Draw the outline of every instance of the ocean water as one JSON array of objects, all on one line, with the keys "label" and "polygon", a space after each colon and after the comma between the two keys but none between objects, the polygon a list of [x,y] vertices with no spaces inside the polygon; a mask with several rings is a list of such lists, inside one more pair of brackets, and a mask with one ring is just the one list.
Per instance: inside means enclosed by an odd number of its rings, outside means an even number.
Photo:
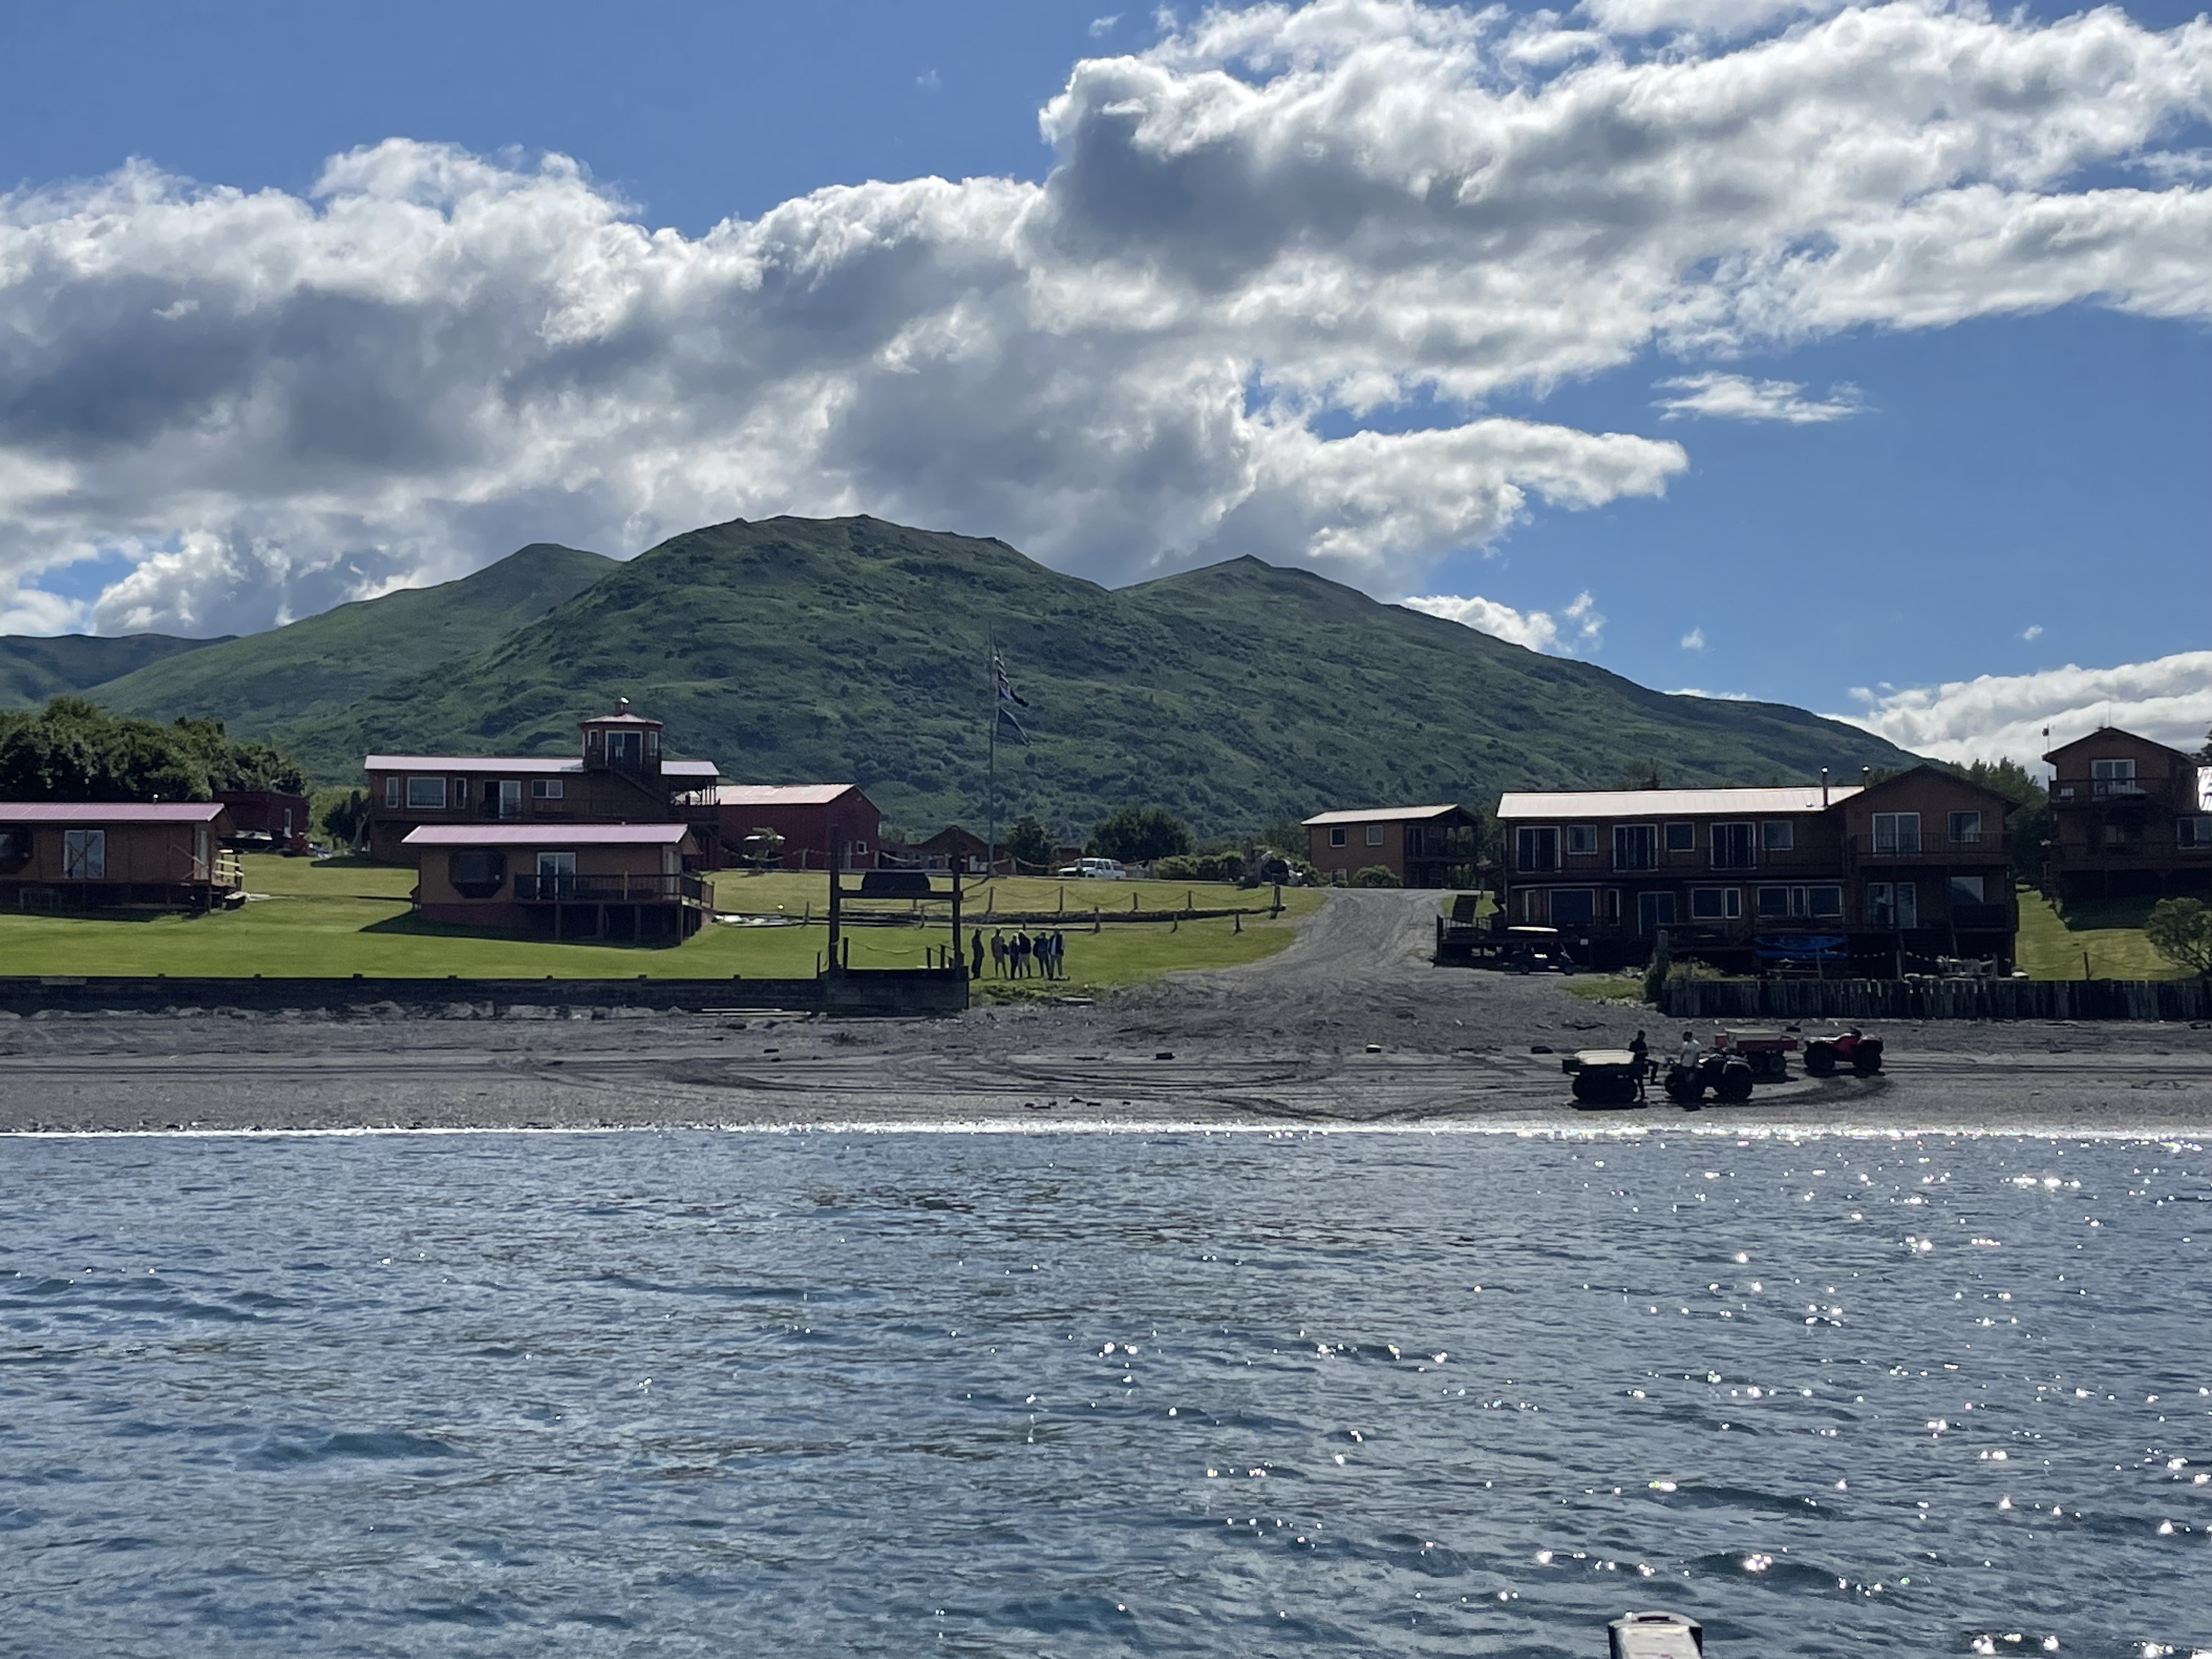
[{"label": "ocean water", "polygon": [[1607,1618],[1650,1606],[1700,1617],[1715,1659],[1865,1654],[2130,1654],[2212,1649],[2212,1168],[2197,1146],[2070,1140],[1125,1133],[517,1134],[0,1139],[0,1653],[40,1656],[879,1655],[1603,1655]]}]

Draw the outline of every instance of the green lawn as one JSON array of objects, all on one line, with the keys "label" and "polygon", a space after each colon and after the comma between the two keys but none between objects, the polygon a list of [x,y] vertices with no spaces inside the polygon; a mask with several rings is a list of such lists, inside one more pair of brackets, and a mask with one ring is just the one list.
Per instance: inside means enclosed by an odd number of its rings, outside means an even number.
[{"label": "green lawn", "polygon": [[2150,899],[2075,902],[2061,908],[2032,890],[2019,890],[2020,926],[2016,943],[2016,963],[2036,979],[2079,979],[2084,977],[2084,956],[2087,957],[2087,977],[2137,980],[2185,977],[2187,971],[2157,954],[2144,936],[2142,925],[2154,901]]},{"label": "green lawn", "polygon": [[[409,911],[413,871],[345,860],[321,863],[253,854],[243,859],[246,891],[262,896],[239,910],[201,916],[110,917],[0,915],[0,963],[7,973],[435,977],[783,976],[811,975],[825,943],[825,876],[721,874],[715,878],[719,909],[815,917],[813,926],[710,926],[678,947],[526,940],[482,930],[419,922]],[[1285,890],[1285,919],[1206,921],[1110,926],[1093,936],[1085,906],[1079,929],[1071,890],[1066,990],[1131,982],[1176,969],[1231,965],[1273,953],[1292,937],[1291,919],[1317,906],[1323,895],[1310,890]],[[927,927],[857,927],[848,933],[853,968],[923,966],[927,950],[946,942],[943,926]],[[1265,900],[1267,893],[1203,884],[1143,884],[1139,900],[1146,908],[1179,904],[1188,890],[1199,908]],[[1058,884],[1042,880],[994,882],[999,908],[1052,908]],[[1123,907],[1138,884],[1111,884]]]}]

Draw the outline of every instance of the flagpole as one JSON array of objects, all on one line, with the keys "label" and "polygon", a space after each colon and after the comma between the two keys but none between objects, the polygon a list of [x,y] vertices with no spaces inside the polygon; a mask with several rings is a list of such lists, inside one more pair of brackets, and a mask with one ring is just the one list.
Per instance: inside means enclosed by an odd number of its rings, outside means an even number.
[{"label": "flagpole", "polygon": [[995,762],[996,738],[1000,705],[998,692],[998,659],[994,629],[990,631],[987,695],[989,708],[987,769],[987,813],[989,840],[987,845],[987,880],[994,874],[998,805],[995,787]]}]

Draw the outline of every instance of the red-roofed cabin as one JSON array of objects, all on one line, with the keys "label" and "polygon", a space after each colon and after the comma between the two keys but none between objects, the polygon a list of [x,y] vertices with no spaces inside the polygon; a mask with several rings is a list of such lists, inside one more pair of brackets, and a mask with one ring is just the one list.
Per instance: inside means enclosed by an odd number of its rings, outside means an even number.
[{"label": "red-roofed cabin", "polygon": [[782,837],[780,866],[784,870],[824,869],[861,870],[878,868],[880,849],[880,812],[857,785],[831,783],[796,785],[722,785],[714,791],[714,826],[720,846],[720,866],[736,866],[747,860],[746,841],[756,830],[768,830]]},{"label": "red-roofed cabin", "polygon": [[236,898],[243,882],[236,855],[222,845],[232,830],[228,813],[220,803],[0,803],[0,907],[29,911],[125,908],[201,912]]},{"label": "red-roofed cabin", "polygon": [[310,830],[308,799],[283,790],[215,791],[215,799],[228,811],[234,835],[244,837],[266,835],[277,850],[305,852]]},{"label": "red-roofed cabin", "polygon": [[426,920],[506,929],[557,939],[587,938],[675,944],[697,932],[712,908],[712,885],[684,870],[684,855],[696,848],[690,830],[681,823],[429,825],[416,829],[405,838],[406,853],[417,860],[421,876],[414,895],[416,911]]}]

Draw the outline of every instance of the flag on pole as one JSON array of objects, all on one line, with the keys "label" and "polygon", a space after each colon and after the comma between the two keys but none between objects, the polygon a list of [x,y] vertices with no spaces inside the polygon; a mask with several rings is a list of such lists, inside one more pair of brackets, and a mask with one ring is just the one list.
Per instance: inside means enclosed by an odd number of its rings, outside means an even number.
[{"label": "flag on pole", "polygon": [[1001,704],[996,710],[995,738],[999,743],[1030,746],[1026,733],[1008,708]]},{"label": "flag on pole", "polygon": [[992,661],[997,697],[1001,703],[1011,703],[1018,707],[1027,708],[1027,702],[1013,688],[1001,657],[994,653]]}]

